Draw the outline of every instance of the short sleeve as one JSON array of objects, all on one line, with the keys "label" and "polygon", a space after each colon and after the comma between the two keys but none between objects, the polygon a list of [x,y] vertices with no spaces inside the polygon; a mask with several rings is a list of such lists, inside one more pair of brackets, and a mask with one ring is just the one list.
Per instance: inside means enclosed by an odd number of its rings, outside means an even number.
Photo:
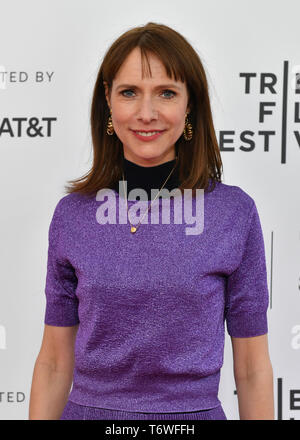
[{"label": "short sleeve", "polygon": [[44,323],[48,325],[59,326],[71,326],[79,323],[78,312],[78,299],[75,294],[78,281],[73,267],[61,251],[64,247],[61,234],[63,217],[61,213],[61,204],[63,199],[61,199],[56,206],[50,225],[48,235],[48,249],[47,270],[45,290],[46,300],[46,308],[45,312]]},{"label": "short sleeve", "polygon": [[267,315],[267,311],[269,303],[269,297],[264,242],[262,230],[258,212],[254,200],[249,215],[249,219],[246,231],[246,236],[244,248],[241,261],[236,270],[227,277],[225,312],[225,316],[228,334],[234,337],[252,337],[262,335],[268,333]]}]

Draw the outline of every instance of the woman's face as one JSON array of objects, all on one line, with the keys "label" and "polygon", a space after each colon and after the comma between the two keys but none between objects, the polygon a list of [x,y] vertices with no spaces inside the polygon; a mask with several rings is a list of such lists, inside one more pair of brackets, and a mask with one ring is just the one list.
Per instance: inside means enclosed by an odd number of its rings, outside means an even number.
[{"label": "woman's face", "polygon": [[[158,58],[150,53],[149,60],[151,67],[152,77],[146,77],[142,80],[141,54],[139,48],[135,48],[128,56],[122,65],[113,81],[109,96],[108,84],[104,83],[107,102],[112,112],[112,121],[115,132],[123,144],[124,157],[128,160],[143,166],[153,166],[175,159],[175,142],[183,133],[185,121],[185,114],[189,112],[188,103],[188,93],[185,82],[171,80],[166,74],[164,66]],[[163,132],[153,138],[137,136],[134,131],[153,132],[158,130]]]}]

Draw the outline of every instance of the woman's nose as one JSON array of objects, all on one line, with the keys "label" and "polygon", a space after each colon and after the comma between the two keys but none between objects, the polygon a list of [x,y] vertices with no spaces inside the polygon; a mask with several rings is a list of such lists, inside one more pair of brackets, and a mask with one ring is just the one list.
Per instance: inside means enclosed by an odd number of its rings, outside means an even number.
[{"label": "woman's nose", "polygon": [[154,103],[152,99],[150,98],[145,97],[139,101],[138,106],[137,117],[140,119],[147,121],[154,119],[157,119],[158,115],[158,112]]}]

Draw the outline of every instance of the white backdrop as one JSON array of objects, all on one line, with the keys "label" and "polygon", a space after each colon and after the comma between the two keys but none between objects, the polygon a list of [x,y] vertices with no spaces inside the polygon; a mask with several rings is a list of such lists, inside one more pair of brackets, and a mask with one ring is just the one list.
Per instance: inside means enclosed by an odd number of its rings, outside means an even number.
[{"label": "white backdrop", "polygon": [[[300,419],[300,206],[299,202],[300,174],[300,94],[295,85],[296,70],[300,70],[299,43],[299,25],[300,3],[296,0],[277,3],[270,0],[209,0],[168,1],[112,0],[108,2],[101,0],[0,0],[0,169],[1,201],[0,256],[1,281],[0,316],[0,419],[27,419],[30,390],[34,363],[40,347],[43,329],[48,230],[55,205],[64,194],[63,187],[67,180],[81,176],[91,165],[91,145],[89,114],[92,91],[103,54],[111,43],[127,29],[152,21],[169,25],[184,35],[199,53],[208,76],[214,120],[224,166],[224,183],[239,186],[254,198],[259,212],[264,235],[270,292],[269,323],[269,346],[274,375],[275,413],[278,419]],[[239,419],[232,367],[232,353],[230,337],[226,334],[224,364],[222,369],[219,395],[228,419]]]}]

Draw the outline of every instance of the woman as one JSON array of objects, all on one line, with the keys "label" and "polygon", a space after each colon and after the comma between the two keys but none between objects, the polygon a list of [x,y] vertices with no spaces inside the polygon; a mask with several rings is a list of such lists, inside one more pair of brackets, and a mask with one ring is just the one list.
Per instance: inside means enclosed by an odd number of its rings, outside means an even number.
[{"label": "woman", "polygon": [[[223,361],[225,320],[232,340],[235,378],[241,419],[273,419],[273,389],[272,368],[268,353],[267,330],[268,291],[263,237],[255,201],[239,187],[221,183],[221,159],[213,125],[206,76],[198,54],[180,34],[164,25],[149,23],[128,31],[118,38],[105,55],[95,85],[91,113],[91,124],[94,153],[93,166],[87,175],[73,182],[65,196],[58,202],[50,225],[47,269],[45,327],[42,345],[34,368],[29,415],[29,419],[149,419],[226,419],[218,394],[220,371]],[[171,215],[176,213],[185,195],[184,189],[192,190],[192,209],[196,209],[204,194],[204,227],[187,232],[187,220],[165,222],[148,220],[148,214],[162,214],[167,192],[175,189],[169,205]],[[126,204],[125,210],[114,211]],[[135,204],[137,192],[140,200]]]}]

